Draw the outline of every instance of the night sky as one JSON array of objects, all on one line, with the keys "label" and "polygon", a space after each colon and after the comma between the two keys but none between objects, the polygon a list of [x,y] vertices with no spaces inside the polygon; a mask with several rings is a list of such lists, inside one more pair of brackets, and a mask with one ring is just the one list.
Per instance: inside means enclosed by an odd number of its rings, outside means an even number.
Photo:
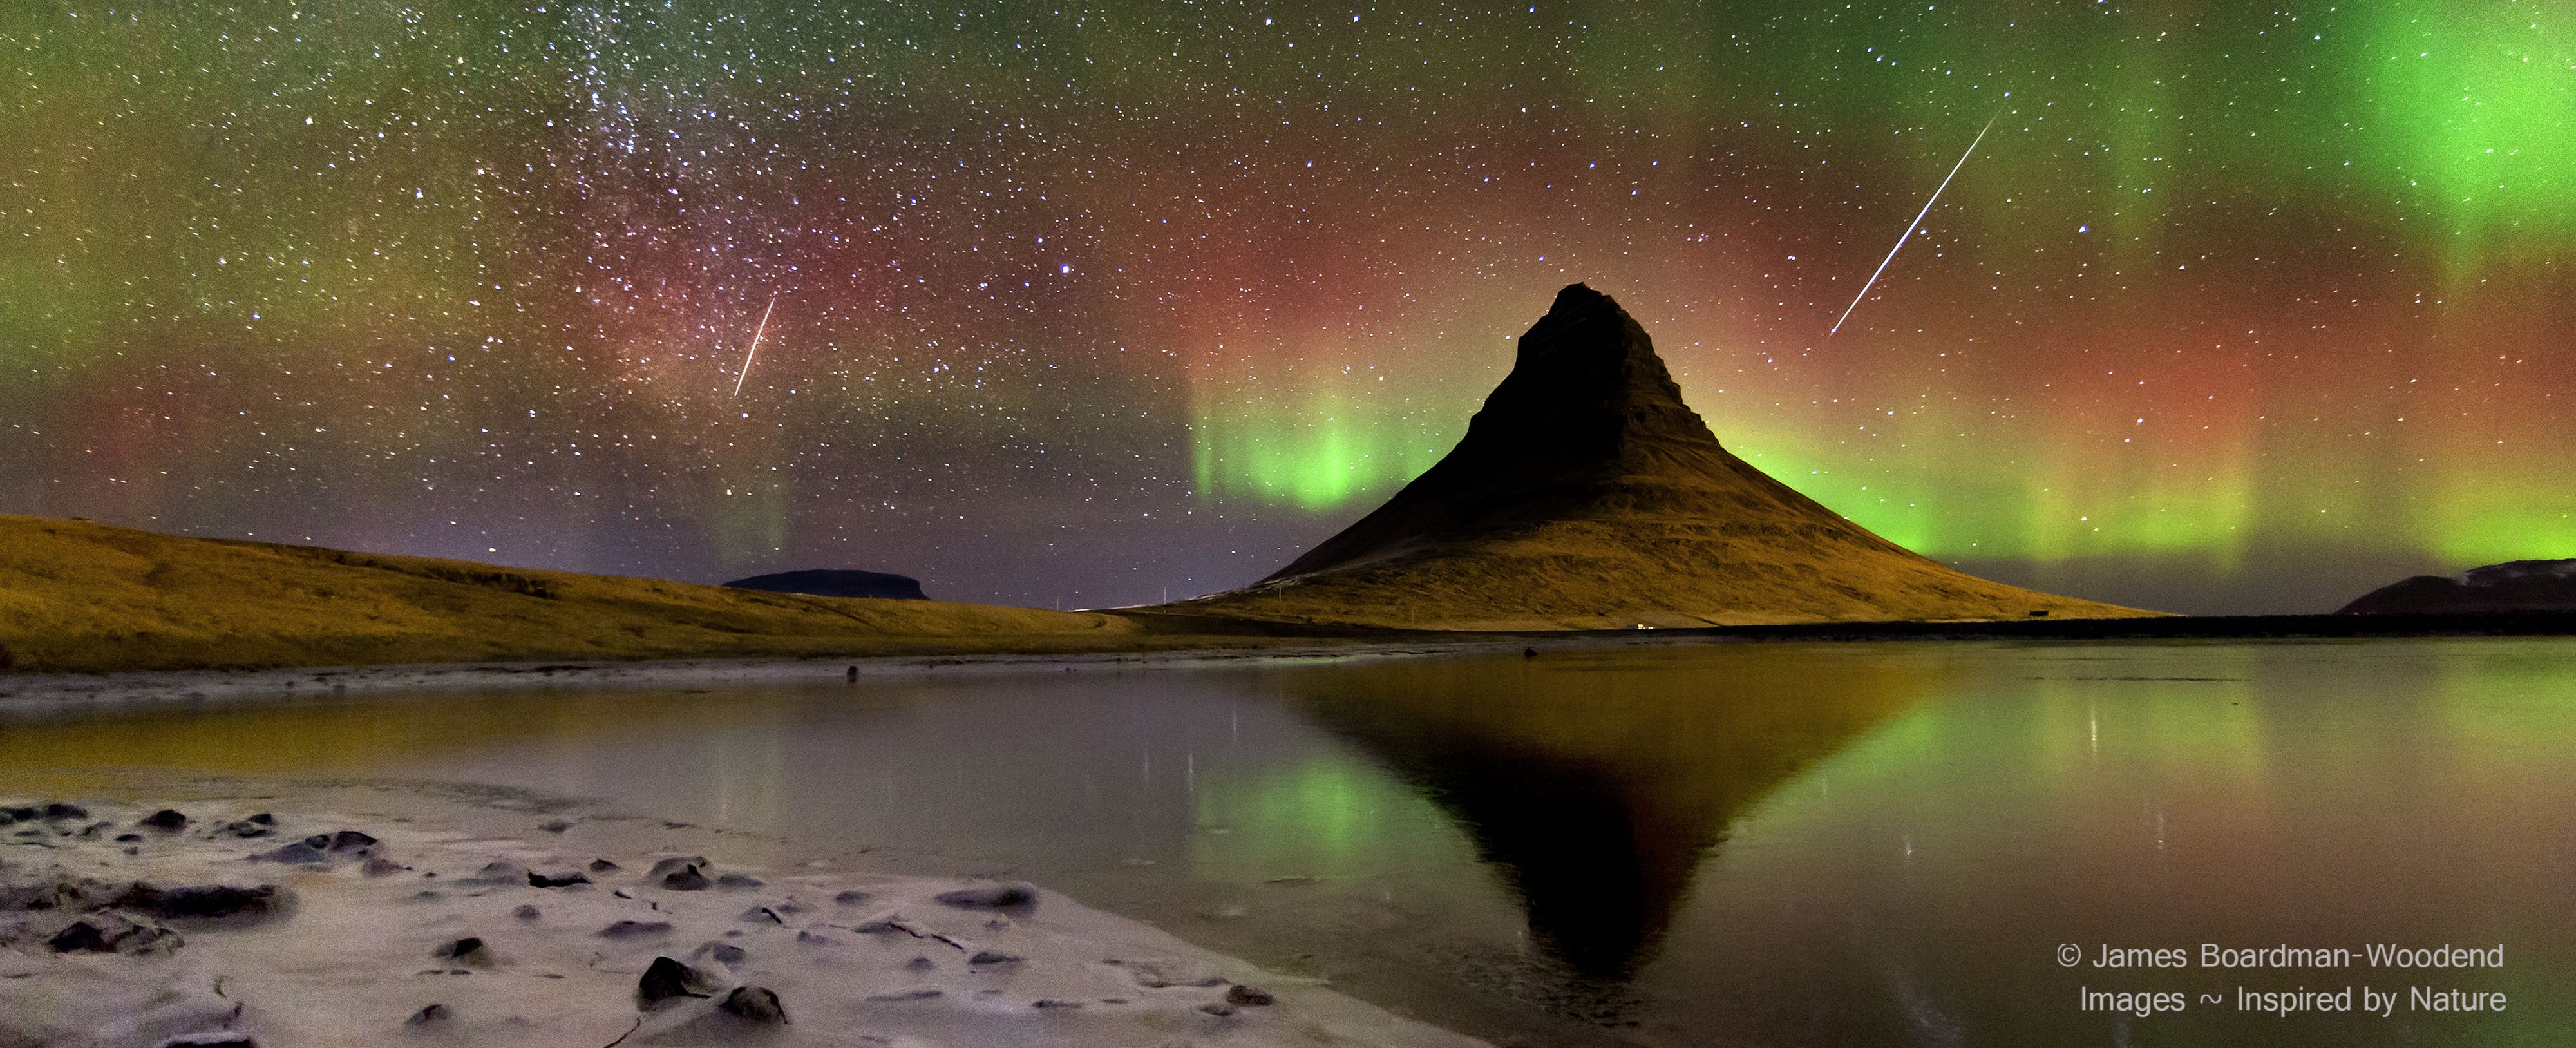
[{"label": "night sky", "polygon": [[[601,3],[34,3],[0,12],[0,511],[68,515],[162,530],[706,581],[807,566],[903,571],[941,598],[1073,607],[1155,601],[1248,583],[1349,522],[1446,452],[1558,286],[1580,279],[1619,298],[1653,335],[1691,402],[1736,453],[1897,542],[1995,578],[2180,611],[2320,611],[2403,574],[2576,553],[2576,17],[2565,4],[2427,0],[2255,7],[2184,2],[1460,5]],[[1993,128],[1838,335],[1827,330],[1988,120]]]}]

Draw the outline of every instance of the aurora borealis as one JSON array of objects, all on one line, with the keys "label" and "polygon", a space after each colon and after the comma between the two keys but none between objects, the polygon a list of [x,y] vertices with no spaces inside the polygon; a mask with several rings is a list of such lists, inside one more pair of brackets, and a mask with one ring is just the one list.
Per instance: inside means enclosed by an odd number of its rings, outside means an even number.
[{"label": "aurora borealis", "polygon": [[[664,3],[16,4],[0,23],[0,511],[73,515],[162,530],[707,581],[804,566],[902,571],[945,598],[1097,607],[1242,585],[1356,517],[1447,450],[1557,287],[1579,279],[1618,297],[1652,333],[1691,402],[1735,452],[1891,539],[1978,572],[2083,596],[2191,611],[2320,611],[2405,573],[2576,554],[2576,406],[2561,396],[2576,374],[2576,17],[2562,4],[2413,0],[2253,10],[2187,3],[1299,5],[1183,4]],[[1826,331],[1980,125],[1994,129],[1838,335]],[[772,296],[778,305],[747,378],[742,358]]]}]

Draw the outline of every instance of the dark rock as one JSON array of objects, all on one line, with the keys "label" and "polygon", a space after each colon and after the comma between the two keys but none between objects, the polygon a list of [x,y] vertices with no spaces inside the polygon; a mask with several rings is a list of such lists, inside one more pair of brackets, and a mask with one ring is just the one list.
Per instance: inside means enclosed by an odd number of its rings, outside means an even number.
[{"label": "dark rock", "polygon": [[708,997],[723,986],[722,980],[714,973],[696,968],[667,956],[656,956],[639,980],[635,997],[639,1009],[652,1009],[669,1000],[685,997]]},{"label": "dark rock", "polygon": [[255,821],[258,817],[252,819],[237,820],[224,825],[217,830],[216,834],[246,839],[254,839],[270,836],[273,832],[273,819],[266,822]]},{"label": "dark rock", "polygon": [[572,823],[566,820],[558,819],[543,824],[539,827],[542,831],[550,833],[564,833],[571,827]]},{"label": "dark rock", "polygon": [[763,1024],[782,1024],[788,1021],[777,993],[763,987],[746,985],[735,987],[717,1006],[722,1010],[740,1018]]},{"label": "dark rock", "polygon": [[1037,903],[1036,889],[1024,882],[979,886],[945,892],[935,897],[937,901],[946,905],[965,908],[1017,909],[1031,907]]},{"label": "dark rock", "polygon": [[273,884],[244,887],[221,885],[164,887],[137,882],[114,899],[112,906],[162,919],[216,919],[266,916],[280,912],[292,897]]},{"label": "dark rock", "polygon": [[536,921],[542,916],[539,908],[532,904],[522,904],[514,909],[513,916],[522,921]]},{"label": "dark rock", "polygon": [[390,860],[380,857],[369,857],[361,868],[364,875],[371,877],[380,877],[403,871],[408,868]]},{"label": "dark rock", "polygon": [[1273,1004],[1275,999],[1270,993],[1239,984],[1229,986],[1224,1001],[1231,1006],[1267,1006]]},{"label": "dark rock", "polygon": [[589,872],[613,872],[622,868],[618,864],[604,858],[596,858],[588,866]]},{"label": "dark rock", "polygon": [[905,965],[907,970],[918,972],[934,970],[935,964],[926,956],[917,955]]},{"label": "dark rock", "polygon": [[747,952],[739,946],[710,940],[703,944],[692,953],[692,959],[705,958],[711,959],[718,963],[730,966],[741,963],[747,956]]},{"label": "dark rock", "polygon": [[558,888],[576,884],[587,884],[591,883],[588,877],[581,872],[571,871],[556,873],[542,873],[530,871],[527,876],[528,883],[533,887],[544,888]]},{"label": "dark rock", "polygon": [[184,814],[174,809],[164,808],[153,813],[136,822],[138,826],[166,831],[178,831],[187,826],[190,821]]},{"label": "dark rock", "polygon": [[740,920],[756,923],[767,923],[783,926],[784,922],[782,917],[770,907],[764,906],[754,906],[741,913]]},{"label": "dark rock", "polygon": [[902,575],[874,571],[822,569],[767,574],[723,583],[729,588],[847,598],[917,600],[928,600],[917,579]]},{"label": "dark rock", "polygon": [[868,892],[854,890],[846,890],[834,895],[834,901],[841,905],[858,905],[867,901],[870,897]]},{"label": "dark rock", "polygon": [[32,820],[38,818],[41,811],[39,807],[23,806],[0,807],[0,816],[5,816],[8,822]]},{"label": "dark rock", "polygon": [[166,953],[184,944],[184,938],[144,917],[111,910],[99,910],[72,922],[47,940],[47,946],[57,953],[83,952],[127,954]]},{"label": "dark rock", "polygon": [[439,947],[433,951],[433,957],[451,960],[479,967],[490,967],[494,960],[484,941],[480,937],[468,936],[454,940]]},{"label": "dark rock", "polygon": [[1221,1017],[1230,1016],[1234,1013],[1234,1007],[1221,1003],[1208,1003],[1200,1006],[1198,1010],[1208,1014]]},{"label": "dark rock", "polygon": [[406,1025],[418,1027],[445,1023],[452,1018],[452,1011],[443,1003],[432,1003],[424,1007],[405,1020]]},{"label": "dark rock", "polygon": [[274,849],[249,856],[249,860],[274,862],[297,865],[324,863],[330,862],[329,854],[308,843],[300,841]]},{"label": "dark rock", "polygon": [[676,891],[693,891],[704,890],[712,886],[715,882],[706,877],[695,865],[682,867],[659,878],[657,882],[663,888]]},{"label": "dark rock", "polygon": [[1534,659],[1538,654],[1534,647],[1525,647],[1523,653],[1524,659]]},{"label": "dark rock", "polygon": [[327,841],[322,847],[331,852],[353,852],[371,848],[379,842],[376,838],[360,831],[343,829],[329,835]]},{"label": "dark rock", "polygon": [[[124,843],[138,842],[144,839],[140,834],[128,832],[119,835],[114,838],[115,842]],[[139,850],[129,849],[127,854],[139,854]]]},{"label": "dark rock", "polygon": [[530,874],[526,867],[516,863],[497,860],[487,864],[471,876],[462,879],[457,883],[480,886],[524,886],[530,882]]},{"label": "dark rock", "polygon": [[259,1048],[258,1042],[251,1035],[230,1031],[207,1031],[169,1038],[156,1043],[155,1048]]},{"label": "dark rock", "polygon": [[1022,963],[1023,959],[1018,956],[1005,953],[988,948],[980,949],[969,958],[969,965],[993,965]]},{"label": "dark rock", "polygon": [[614,939],[633,939],[667,934],[674,927],[667,921],[651,921],[619,920],[602,929],[597,936]]},{"label": "dark rock", "polygon": [[762,887],[766,883],[759,878],[737,873],[727,873],[718,877],[716,883],[719,887],[729,889],[745,889]]},{"label": "dark rock", "polygon": [[90,816],[86,809],[78,805],[65,802],[49,802],[43,806],[42,817],[47,820],[65,820],[86,819]]},{"label": "dark rock", "polygon": [[247,817],[241,821],[255,825],[273,827],[276,820],[272,813],[260,812]]},{"label": "dark rock", "polygon": [[1064,1001],[1053,999],[1040,999],[1033,1002],[1033,1007],[1041,1009],[1077,1009],[1084,1006],[1081,1002]]},{"label": "dark rock", "polygon": [[644,877],[647,883],[655,882],[672,873],[678,872],[687,867],[696,867],[702,870],[712,865],[705,856],[676,856],[657,860],[648,870]]}]

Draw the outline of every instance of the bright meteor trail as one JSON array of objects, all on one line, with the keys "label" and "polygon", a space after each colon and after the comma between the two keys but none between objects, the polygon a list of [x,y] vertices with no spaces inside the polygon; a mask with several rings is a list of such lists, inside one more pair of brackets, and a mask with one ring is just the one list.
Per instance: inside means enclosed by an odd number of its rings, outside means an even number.
[{"label": "bright meteor trail", "polygon": [[767,323],[775,307],[777,295],[773,294],[756,329],[754,337],[747,352],[745,361],[738,375],[737,384],[734,396],[739,397],[750,368],[756,356],[759,345]]},{"label": "bright meteor trail", "polygon": [[1861,289],[1845,312],[1829,330],[1829,337],[1836,333],[1866,295],[1870,288],[1917,229],[1942,192],[1967,161],[1992,125],[2001,115],[2001,109],[1979,132],[1957,163],[1936,189],[1917,216],[1909,225],[1898,241]]}]

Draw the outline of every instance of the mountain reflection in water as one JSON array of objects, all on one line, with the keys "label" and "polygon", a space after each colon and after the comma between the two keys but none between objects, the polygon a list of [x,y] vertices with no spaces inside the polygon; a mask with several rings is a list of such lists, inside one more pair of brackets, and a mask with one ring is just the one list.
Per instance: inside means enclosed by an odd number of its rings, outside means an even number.
[{"label": "mountain reflection in water", "polygon": [[1810,765],[1939,688],[1935,666],[1859,660],[1818,660],[1813,653],[1751,647],[1732,660],[1641,663],[1620,653],[1555,654],[1527,659],[1392,661],[1302,679],[1301,705],[1327,729],[1362,746],[1458,819],[1471,835],[1482,859],[1503,871],[1523,902],[1531,932],[1543,948],[1580,978],[1613,982],[1626,978],[1651,954],[1690,887],[1694,872],[1742,812]]}]

